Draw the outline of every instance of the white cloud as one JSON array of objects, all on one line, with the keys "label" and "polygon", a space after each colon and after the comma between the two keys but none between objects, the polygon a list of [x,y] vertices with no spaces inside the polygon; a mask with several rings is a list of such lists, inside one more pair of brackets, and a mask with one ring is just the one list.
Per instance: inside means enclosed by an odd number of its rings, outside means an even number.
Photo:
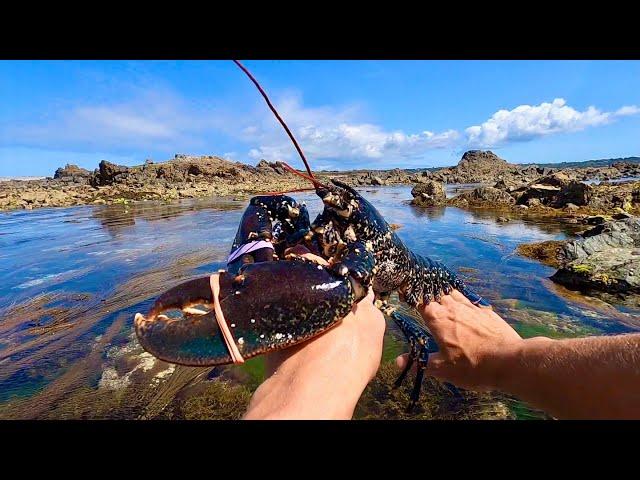
[{"label": "white cloud", "polygon": [[634,115],[640,113],[640,107],[633,105],[631,106],[624,106],[617,110],[615,113],[616,116],[623,116]]},{"label": "white cloud", "polygon": [[[419,156],[429,149],[452,147],[459,137],[459,132],[452,130],[436,133],[429,131],[409,134],[400,130],[388,131],[378,125],[358,121],[359,109],[355,105],[341,108],[309,108],[302,105],[301,99],[297,96],[289,96],[276,103],[276,107],[291,129],[306,154],[315,159],[374,160],[378,159],[391,160]],[[243,140],[259,145],[249,151],[249,156],[255,160],[263,158],[269,160],[290,159],[297,155],[294,147],[269,110],[260,113],[260,122],[242,129]]]},{"label": "white cloud", "polygon": [[538,105],[521,105],[511,110],[500,110],[493,114],[491,118],[480,125],[470,127],[465,130],[468,145],[479,147],[493,147],[516,141],[525,141],[552,134],[573,132],[609,123],[617,117],[636,114],[640,112],[640,108],[636,106],[625,106],[614,112],[603,112],[592,106],[581,112],[567,105],[565,99],[557,98],[550,103],[544,102]]},{"label": "white cloud", "polygon": [[[118,102],[85,103],[67,105],[51,115],[27,122],[13,121],[0,126],[0,147],[24,147],[77,152],[111,152],[115,155],[145,157],[152,154],[171,156],[176,152],[221,154],[228,159],[255,162],[259,159],[297,161],[297,153],[283,129],[259,97],[249,100],[251,106],[225,105],[218,99],[190,101],[168,88],[138,88],[134,87]],[[490,148],[558,133],[572,132],[609,123],[620,117],[640,114],[640,106],[628,105],[611,112],[604,112],[592,106],[583,111],[576,110],[560,98],[537,105],[521,105],[509,110],[499,110],[483,123],[462,130],[446,129],[439,131],[425,130],[413,132],[386,128],[372,121],[362,105],[320,106],[305,105],[300,94],[285,91],[274,103],[316,168],[344,168],[363,167],[386,168],[400,164],[421,166],[426,165],[429,151],[449,149],[452,154],[468,148]]]},{"label": "white cloud", "polygon": [[203,132],[215,125],[205,116],[198,113],[197,109],[179,96],[168,90],[137,90],[132,98],[115,103],[69,105],[44,118],[29,122],[14,121],[6,125],[0,125],[0,145],[17,145],[40,148],[94,151],[158,150],[163,149],[173,152],[194,148],[204,145]]}]

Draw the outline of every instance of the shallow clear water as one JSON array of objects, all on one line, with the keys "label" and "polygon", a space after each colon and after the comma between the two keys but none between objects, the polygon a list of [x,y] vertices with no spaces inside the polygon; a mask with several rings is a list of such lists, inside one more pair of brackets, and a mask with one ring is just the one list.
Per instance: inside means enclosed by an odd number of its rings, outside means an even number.
[{"label": "shallow clear water", "polygon": [[[222,268],[246,202],[227,199],[206,199],[175,203],[145,202],[129,205],[97,206],[0,213],[0,419],[15,407],[19,413],[10,414],[22,418],[40,417],[64,403],[73,392],[130,385],[130,370],[150,371],[156,383],[174,374],[172,367],[142,354],[132,334],[133,314],[146,310],[157,294],[178,283]],[[402,226],[396,233],[416,252],[442,261],[467,278],[470,284],[525,336],[547,335],[561,337],[640,330],[639,312],[610,305],[557,287],[547,279],[555,270],[514,254],[518,243],[565,238],[572,234],[571,227],[554,221],[512,219],[509,223],[497,223],[495,212],[473,213],[454,208],[419,209],[408,205],[411,187],[371,187],[360,190],[390,222]],[[313,216],[321,210],[321,202],[312,194],[295,194],[297,199],[306,201]],[[262,366],[254,364],[243,381],[259,383]],[[389,340],[387,355],[391,358],[401,347]],[[135,362],[126,356],[136,352]]]}]

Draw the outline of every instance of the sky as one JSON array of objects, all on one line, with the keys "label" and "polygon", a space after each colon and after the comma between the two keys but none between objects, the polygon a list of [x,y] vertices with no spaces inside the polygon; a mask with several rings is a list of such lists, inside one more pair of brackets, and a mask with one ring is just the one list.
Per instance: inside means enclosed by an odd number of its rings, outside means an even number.
[{"label": "sky", "polygon": [[[640,61],[292,61],[247,60],[242,63],[256,76],[295,135],[315,170],[363,168],[428,167],[454,165],[468,149],[489,149],[512,163],[543,163],[640,156]],[[125,165],[141,165],[146,159],[165,161],[177,154],[214,155],[255,165],[260,159],[287,161],[301,168],[295,149],[251,82],[231,61],[0,61],[0,177],[23,176],[52,176],[56,168],[69,162],[93,170],[102,159]]]}]

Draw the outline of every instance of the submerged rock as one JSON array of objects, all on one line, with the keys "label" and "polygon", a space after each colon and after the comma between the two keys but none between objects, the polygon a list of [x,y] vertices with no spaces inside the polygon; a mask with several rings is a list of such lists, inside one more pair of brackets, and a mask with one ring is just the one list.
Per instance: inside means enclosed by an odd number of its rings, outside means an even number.
[{"label": "submerged rock", "polygon": [[550,240],[537,243],[526,244],[522,244],[517,247],[517,253],[523,256],[537,260],[549,266],[558,267],[561,265],[561,252],[564,245],[565,241]]}]

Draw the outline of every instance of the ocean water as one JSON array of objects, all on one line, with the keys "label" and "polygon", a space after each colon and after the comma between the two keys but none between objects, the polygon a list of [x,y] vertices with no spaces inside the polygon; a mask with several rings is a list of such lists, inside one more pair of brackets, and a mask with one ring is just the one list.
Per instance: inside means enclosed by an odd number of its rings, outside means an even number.
[{"label": "ocean water", "polygon": [[[175,366],[159,361],[142,351],[133,334],[133,315],[146,310],[159,294],[182,281],[222,269],[246,202],[220,198],[184,201],[179,203],[143,202],[130,205],[94,206],[0,213],[0,418],[89,418],[96,412],[108,411],[110,418],[151,418],[123,402],[97,405],[100,392],[113,392],[114,397],[152,391],[148,404],[160,411],[177,395],[208,371]],[[408,205],[411,187],[369,187],[360,190],[391,223],[401,224],[397,234],[416,252],[440,260],[465,277],[474,289],[493,303],[497,311],[524,336],[546,335],[558,338],[640,330],[639,312],[584,296],[555,285],[548,278],[555,270],[515,254],[518,243],[567,238],[575,234],[576,226],[564,225],[554,220],[525,220],[515,217],[508,223],[497,223],[495,212],[471,212],[449,207],[422,209]],[[233,378],[254,388],[261,380],[264,366],[258,361]],[[313,216],[321,210],[321,201],[311,193],[294,195],[307,204]],[[387,338],[386,355],[390,359],[405,348],[397,335]]]}]

